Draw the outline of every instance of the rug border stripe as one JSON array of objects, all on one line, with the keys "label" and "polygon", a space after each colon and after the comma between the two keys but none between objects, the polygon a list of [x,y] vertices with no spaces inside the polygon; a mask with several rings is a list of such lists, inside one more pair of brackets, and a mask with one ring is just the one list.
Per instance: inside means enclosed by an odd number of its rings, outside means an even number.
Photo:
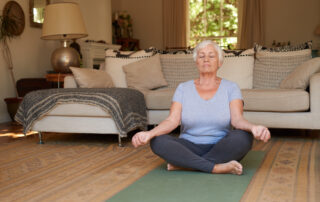
[{"label": "rug border stripe", "polygon": [[271,170],[272,165],[275,159],[275,158],[284,142],[284,141],[280,140],[280,141],[275,143],[270,150],[265,156],[262,163],[257,171],[254,175],[248,187],[240,201],[244,202],[246,201],[250,202],[254,201],[258,201],[259,198],[262,191],[262,189]]},{"label": "rug border stripe", "polygon": [[312,202],[316,202],[315,190],[316,182],[315,184],[316,174],[315,169],[316,163],[315,165],[316,155],[317,141],[313,141],[313,145],[312,145],[310,158],[309,173],[309,190],[308,188],[309,194],[309,201]]},{"label": "rug border stripe", "polygon": [[295,195],[293,199],[295,201],[300,202],[304,201],[308,201],[308,179],[309,172],[308,168],[310,155],[310,151],[312,144],[312,142],[305,142],[300,152],[298,165],[297,166],[297,170],[296,175],[297,173],[295,185]]}]

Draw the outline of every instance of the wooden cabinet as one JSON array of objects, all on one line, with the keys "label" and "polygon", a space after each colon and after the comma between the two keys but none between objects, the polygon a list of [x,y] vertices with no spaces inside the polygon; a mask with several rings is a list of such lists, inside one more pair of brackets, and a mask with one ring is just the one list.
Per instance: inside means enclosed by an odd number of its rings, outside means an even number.
[{"label": "wooden cabinet", "polygon": [[116,41],[117,44],[121,45],[121,49],[119,50],[128,51],[133,51],[140,50],[139,44],[139,40],[138,39],[128,38],[118,38]]},{"label": "wooden cabinet", "polygon": [[51,87],[54,88],[63,88],[64,80],[65,77],[68,76],[72,76],[72,74],[68,74],[54,73],[48,73],[46,76],[46,80],[51,83]]}]

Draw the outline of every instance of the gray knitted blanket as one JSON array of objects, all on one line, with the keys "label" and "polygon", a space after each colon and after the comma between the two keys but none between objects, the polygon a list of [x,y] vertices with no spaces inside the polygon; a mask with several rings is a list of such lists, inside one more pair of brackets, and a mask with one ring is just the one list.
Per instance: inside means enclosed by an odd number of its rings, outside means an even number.
[{"label": "gray knitted blanket", "polygon": [[23,125],[24,133],[28,132],[31,128],[34,122],[45,115],[58,104],[63,103],[80,103],[94,105],[98,106],[110,113],[113,118],[120,133],[120,137],[125,137],[129,131],[136,129],[146,130],[147,124],[146,106],[143,94],[137,90],[126,88],[89,89],[83,88],[68,88],[66,89],[51,89],[34,91],[27,94],[24,98],[15,116],[15,120]]}]

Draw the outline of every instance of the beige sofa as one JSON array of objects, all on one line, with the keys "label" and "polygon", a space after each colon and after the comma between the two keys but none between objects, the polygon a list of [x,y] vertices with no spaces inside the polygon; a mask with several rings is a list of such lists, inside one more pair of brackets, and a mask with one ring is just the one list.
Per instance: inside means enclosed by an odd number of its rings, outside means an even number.
[{"label": "beige sofa", "polygon": [[[241,89],[244,100],[244,115],[247,120],[256,124],[261,124],[271,128],[313,129],[320,129],[320,72],[310,75],[309,90],[301,89],[288,89],[277,87],[263,88],[252,88],[256,85],[259,85],[259,81],[253,79],[258,74],[254,68],[259,65],[253,55],[253,50],[249,50],[238,56],[226,54],[224,64],[219,70],[218,75],[229,80],[237,82]],[[121,145],[121,137],[118,133],[117,128],[110,114],[96,106],[72,103],[70,104],[60,104],[43,117],[34,123],[32,130],[43,132],[82,133],[118,134],[119,140],[119,145]],[[181,82],[191,79],[196,78],[198,74],[191,54],[161,54],[160,57],[163,74],[169,86],[154,90],[140,90],[144,93],[147,107],[148,121],[150,125],[154,125],[158,124],[168,116],[172,98],[176,86]],[[124,80],[126,78],[121,65],[116,60],[122,61],[126,59],[125,64],[129,64],[128,59],[113,57],[106,58],[105,69],[111,76],[115,83],[116,87],[128,87]],[[64,88],[76,88],[77,84],[74,77],[70,76],[65,78]],[[144,59],[139,56],[137,58],[133,57],[131,62]],[[118,68],[116,71],[120,70],[120,73],[108,68],[112,67]],[[287,71],[286,76],[291,73]],[[258,62],[263,62],[263,58]],[[309,60],[309,58],[302,60]]]}]

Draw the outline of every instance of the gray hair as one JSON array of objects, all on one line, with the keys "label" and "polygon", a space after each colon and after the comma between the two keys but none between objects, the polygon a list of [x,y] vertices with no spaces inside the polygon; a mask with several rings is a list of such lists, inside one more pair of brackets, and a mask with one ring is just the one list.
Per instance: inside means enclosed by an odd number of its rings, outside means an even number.
[{"label": "gray hair", "polygon": [[214,42],[210,40],[206,40],[201,42],[194,48],[193,53],[193,58],[195,62],[198,54],[198,52],[199,50],[209,45],[212,45],[217,52],[218,54],[219,64],[223,64],[224,57],[223,53],[224,54],[221,48]]}]

